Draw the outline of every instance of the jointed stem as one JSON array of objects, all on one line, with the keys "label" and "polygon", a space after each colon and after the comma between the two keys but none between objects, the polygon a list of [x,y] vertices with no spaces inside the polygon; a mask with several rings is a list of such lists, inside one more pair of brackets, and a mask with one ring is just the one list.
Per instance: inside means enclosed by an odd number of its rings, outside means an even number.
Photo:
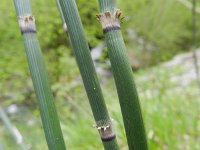
[{"label": "jointed stem", "polygon": [[115,8],[115,0],[99,0],[100,10],[101,8],[101,13],[97,16],[101,23],[106,40],[110,59],[116,86],[120,103],[123,118],[124,122],[127,139],[130,150],[147,150],[148,148],[144,126],[137,91],[134,82],[132,74],[132,70],[128,60],[128,57],[126,52],[126,48],[120,29],[120,18],[121,14],[120,10]]}]

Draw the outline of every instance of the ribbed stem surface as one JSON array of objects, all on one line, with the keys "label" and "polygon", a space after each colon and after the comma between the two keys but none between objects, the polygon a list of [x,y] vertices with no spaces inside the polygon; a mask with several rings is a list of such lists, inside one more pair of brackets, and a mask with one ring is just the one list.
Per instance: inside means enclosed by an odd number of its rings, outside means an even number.
[{"label": "ribbed stem surface", "polygon": [[[105,26],[104,31],[106,40],[113,73],[120,103],[122,113],[124,122],[125,128],[128,144],[130,150],[147,150],[148,148],[143,120],[136,88],[134,82],[132,74],[132,70],[128,60],[128,58],[124,41],[118,24],[110,22],[110,24],[108,23],[107,22],[108,26],[103,25]],[[113,8],[115,8],[115,0],[99,0],[100,7],[102,13],[109,12],[113,17],[120,16],[121,15],[117,15],[115,16],[114,13]],[[114,18],[117,19],[119,18]]]},{"label": "ribbed stem surface", "polygon": [[[25,47],[30,71],[33,83],[39,106],[41,116],[44,130],[48,146],[50,150],[66,150],[61,129],[58,117],[56,110],[52,93],[47,78],[46,70],[44,64],[38,39],[37,38],[36,33],[29,33],[27,32],[22,34],[24,39]],[[29,0],[14,0],[15,4],[15,6],[18,17],[24,17],[28,15],[31,15],[31,8]]]},{"label": "ribbed stem surface", "polygon": [[[66,23],[68,28],[68,32],[70,36],[72,46],[74,50],[74,52],[80,71],[84,84],[89,100],[95,120],[96,120],[97,127],[100,127],[108,125],[110,123],[110,119],[108,113],[104,100],[99,83],[96,72],[95,71],[92,59],[90,53],[89,49],[88,44],[85,37],[82,24],[80,18],[77,8],[77,7],[74,0],[60,0],[60,3]],[[112,138],[106,142],[103,142],[104,146],[105,149],[110,150],[115,150],[119,149],[117,143],[116,138]]]},{"label": "ribbed stem surface", "polygon": [[100,8],[102,12],[110,11],[114,11],[116,3],[116,0],[99,0],[99,2]]},{"label": "ribbed stem surface", "polygon": [[142,116],[138,97],[136,88],[134,84],[131,68],[130,64],[129,66],[128,58],[127,54],[125,50],[126,48],[123,41],[120,31],[111,31],[106,34],[106,38],[107,44],[109,51],[109,56],[111,61],[112,67],[113,72],[117,89],[121,107],[127,137],[129,148],[131,150],[146,150],[147,148],[146,138],[145,133]]}]

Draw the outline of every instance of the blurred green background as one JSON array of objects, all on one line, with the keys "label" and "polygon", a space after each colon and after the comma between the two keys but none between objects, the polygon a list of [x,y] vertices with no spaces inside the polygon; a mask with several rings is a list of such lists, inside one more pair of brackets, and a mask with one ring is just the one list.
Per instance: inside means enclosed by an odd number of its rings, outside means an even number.
[{"label": "blurred green background", "polygon": [[[191,20],[192,18],[191,9],[185,5],[191,2],[191,0],[118,0],[118,4],[123,13],[122,30],[127,47],[129,56],[140,97],[150,150],[200,150],[200,101],[199,90],[197,84],[191,51],[191,34],[192,27]],[[69,41],[68,36],[64,33],[62,24],[56,4],[56,0],[32,0],[32,10],[36,20],[38,35],[55,99],[67,148],[73,150],[99,150],[103,149],[97,130],[93,126],[95,123],[90,110],[88,101]],[[12,1],[2,0],[0,4],[0,105],[4,110],[14,126],[16,126],[22,135],[24,143],[32,150],[46,150],[47,147],[42,127],[36,99],[29,72],[22,38],[19,30],[13,2]],[[104,48],[102,53],[96,62],[101,70],[106,71],[106,75],[100,71],[99,77],[110,115],[113,119],[113,124],[121,150],[127,150],[127,146],[119,104],[115,87],[108,61],[107,49]],[[87,38],[91,51],[105,40],[99,23],[96,19],[96,15],[99,11],[97,0],[76,0],[84,27]],[[10,135],[5,125],[0,118],[0,149],[11,150],[20,150],[20,147]],[[200,13],[197,13],[197,48],[200,44]],[[200,51],[198,48],[197,53],[200,59]]]}]

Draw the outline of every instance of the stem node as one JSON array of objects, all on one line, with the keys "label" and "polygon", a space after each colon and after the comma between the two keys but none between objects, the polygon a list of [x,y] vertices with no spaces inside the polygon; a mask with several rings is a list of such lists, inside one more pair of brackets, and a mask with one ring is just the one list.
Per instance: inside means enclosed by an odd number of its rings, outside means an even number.
[{"label": "stem node", "polygon": [[111,13],[110,11],[107,11],[103,13],[99,13],[97,16],[97,21],[98,19],[101,23],[104,33],[106,33],[112,30],[119,30],[120,28],[120,22],[121,10],[119,9],[117,9],[113,12],[115,13]]},{"label": "stem node", "polygon": [[20,16],[18,17],[18,21],[20,29],[22,34],[27,33],[36,33],[36,29],[35,20],[34,16],[30,15],[25,15],[27,16],[22,16],[24,17]]}]

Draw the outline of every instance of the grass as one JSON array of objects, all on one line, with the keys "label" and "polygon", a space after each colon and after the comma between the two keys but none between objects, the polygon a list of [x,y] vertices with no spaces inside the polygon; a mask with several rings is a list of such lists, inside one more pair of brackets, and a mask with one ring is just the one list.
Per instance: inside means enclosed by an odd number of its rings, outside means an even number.
[{"label": "grass", "polygon": [[[199,92],[195,82],[192,83],[186,87],[180,87],[178,83],[170,80],[171,73],[181,75],[180,67],[170,68],[154,67],[147,69],[135,73],[135,79],[138,86],[139,95],[141,98],[141,104],[145,123],[147,131],[147,135],[150,149],[157,150],[196,150],[200,149],[200,107]],[[62,106],[59,105],[59,113],[61,120],[61,125],[65,139],[65,143],[67,143],[70,150],[99,150],[103,149],[100,139],[95,137],[99,136],[96,130],[92,126],[94,123],[90,109],[85,110],[84,108],[89,108],[89,106],[83,86],[79,83],[72,89],[68,91],[68,95],[65,96],[72,99],[72,103],[64,101]],[[113,80],[103,80],[104,84],[102,88],[105,96],[106,103],[108,104],[109,112],[110,116],[114,119],[113,126],[115,129],[120,147],[123,150],[129,149],[127,147],[120,109],[118,102]],[[22,133],[25,139],[25,143],[31,144],[33,150],[42,149],[47,149],[45,140],[40,121],[32,113],[26,113],[30,119],[34,117],[36,121],[32,126],[28,126],[26,120],[23,122],[13,120],[16,125]],[[4,127],[0,123],[0,139],[7,149],[13,149],[17,150],[16,146],[9,137]],[[80,105],[76,105],[77,102]]]}]

